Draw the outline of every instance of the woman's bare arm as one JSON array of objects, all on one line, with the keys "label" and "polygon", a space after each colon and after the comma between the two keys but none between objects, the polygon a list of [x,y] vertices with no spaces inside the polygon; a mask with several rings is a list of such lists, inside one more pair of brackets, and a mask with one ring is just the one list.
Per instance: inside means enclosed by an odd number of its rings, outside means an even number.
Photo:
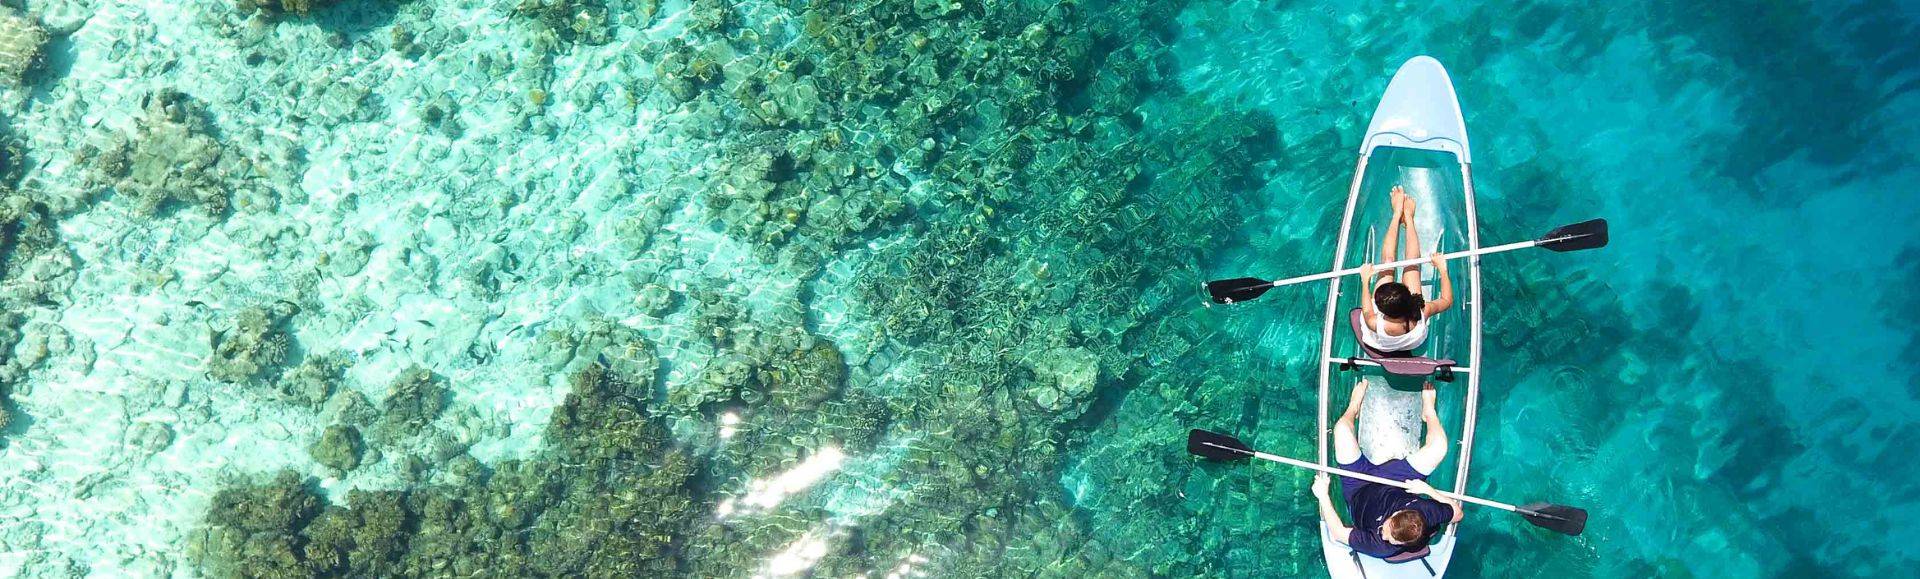
[{"label": "woman's bare arm", "polygon": [[1363,323],[1371,327],[1371,320],[1375,314],[1372,296],[1376,273],[1371,263],[1360,265],[1360,275],[1362,283],[1361,300],[1363,315]]},{"label": "woman's bare arm", "polygon": [[1451,280],[1443,253],[1435,252],[1430,259],[1440,283],[1439,297],[1426,303],[1423,312],[1423,316],[1431,316],[1446,310],[1453,304],[1454,298]]}]

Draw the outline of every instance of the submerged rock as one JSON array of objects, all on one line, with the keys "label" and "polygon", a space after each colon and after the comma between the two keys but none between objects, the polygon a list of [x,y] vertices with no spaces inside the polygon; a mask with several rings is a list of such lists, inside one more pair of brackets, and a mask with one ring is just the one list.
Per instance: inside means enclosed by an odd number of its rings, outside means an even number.
[{"label": "submerged rock", "polygon": [[175,434],[171,426],[162,422],[150,422],[142,421],[134,424],[129,430],[127,437],[127,444],[145,454],[149,455],[161,452],[170,446],[174,440]]},{"label": "submerged rock", "polygon": [[157,215],[167,204],[176,202],[196,207],[213,216],[224,217],[230,206],[228,174],[242,161],[209,133],[211,129],[204,107],[192,97],[171,89],[163,89],[148,95],[143,102],[144,114],[136,124],[133,132],[110,143],[91,165],[99,168],[120,195],[129,199],[134,212],[144,215]]},{"label": "submerged rock", "polygon": [[29,74],[39,66],[44,55],[43,48],[49,39],[48,34],[33,19],[8,6],[0,5],[0,87],[17,87],[23,84]]}]

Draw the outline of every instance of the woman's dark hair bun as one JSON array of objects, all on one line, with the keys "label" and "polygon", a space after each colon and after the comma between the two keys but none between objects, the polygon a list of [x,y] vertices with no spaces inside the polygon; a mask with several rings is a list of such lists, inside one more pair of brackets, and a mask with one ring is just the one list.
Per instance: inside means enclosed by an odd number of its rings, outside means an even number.
[{"label": "woman's dark hair bun", "polygon": [[1416,323],[1421,319],[1425,300],[1419,295],[1412,293],[1407,286],[1399,282],[1387,282],[1374,291],[1375,306],[1379,312],[1387,317],[1409,323]]}]

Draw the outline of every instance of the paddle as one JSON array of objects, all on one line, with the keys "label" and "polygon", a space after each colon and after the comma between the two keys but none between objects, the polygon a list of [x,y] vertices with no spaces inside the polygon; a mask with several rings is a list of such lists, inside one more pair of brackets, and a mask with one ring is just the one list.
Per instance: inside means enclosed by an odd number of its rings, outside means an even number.
[{"label": "paddle", "polygon": [[[1464,257],[1484,255],[1531,247],[1543,247],[1556,252],[1569,252],[1604,247],[1608,242],[1608,232],[1606,219],[1595,219],[1556,228],[1537,239],[1461,252],[1441,253],[1442,259],[1449,260]],[[1209,281],[1205,285],[1214,303],[1229,304],[1253,300],[1275,287],[1332,278],[1360,273],[1360,268],[1356,267],[1322,273],[1270,281],[1251,277]],[[1428,263],[1429,258],[1423,257],[1375,265],[1377,271]]]},{"label": "paddle", "polygon": [[[1189,453],[1214,461],[1233,461],[1256,458],[1396,487],[1411,490],[1410,485],[1373,476],[1256,451],[1231,436],[1193,428],[1186,444]],[[1463,501],[1497,508],[1522,515],[1529,523],[1568,535],[1578,536],[1583,532],[1588,515],[1585,510],[1575,507],[1538,502],[1516,507],[1512,505],[1465,495],[1435,490],[1435,493]]]}]

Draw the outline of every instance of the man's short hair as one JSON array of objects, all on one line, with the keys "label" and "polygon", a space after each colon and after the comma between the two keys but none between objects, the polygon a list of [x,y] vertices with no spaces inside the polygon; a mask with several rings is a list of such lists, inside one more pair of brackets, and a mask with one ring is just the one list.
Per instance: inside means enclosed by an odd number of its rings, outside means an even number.
[{"label": "man's short hair", "polygon": [[1402,509],[1389,516],[1383,525],[1384,535],[1392,542],[1403,545],[1416,543],[1425,536],[1426,527],[1425,522],[1419,513],[1411,509]]}]

